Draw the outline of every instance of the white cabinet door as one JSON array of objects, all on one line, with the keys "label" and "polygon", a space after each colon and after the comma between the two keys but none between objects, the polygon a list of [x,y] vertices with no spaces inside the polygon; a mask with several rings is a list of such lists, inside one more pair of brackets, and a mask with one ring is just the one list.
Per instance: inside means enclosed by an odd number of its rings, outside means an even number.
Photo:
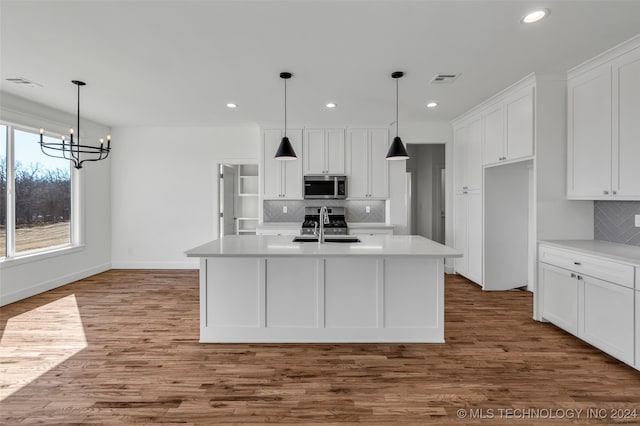
[{"label": "white cabinet door", "polygon": [[326,173],[325,162],[325,137],[323,129],[307,129],[305,133],[303,162],[304,166],[304,174],[321,174]]},{"label": "white cabinet door", "polygon": [[299,200],[303,199],[303,184],[302,163],[301,159],[304,158],[304,154],[302,140],[302,130],[290,129],[292,130],[287,130],[287,135],[298,157],[298,160],[276,160],[283,163],[283,173],[282,177],[283,197],[285,199],[294,199]]},{"label": "white cabinet door", "polygon": [[370,167],[369,176],[370,181],[369,194],[369,198],[386,199],[389,195],[389,161],[385,159],[389,146],[389,138],[387,129],[369,129],[370,155],[370,159],[369,163]]},{"label": "white cabinet door", "polygon": [[589,197],[593,199],[609,198],[611,189],[611,150],[612,146],[611,123],[612,106],[611,87],[611,64],[606,64],[569,80],[568,85],[568,197]]},{"label": "white cabinet door", "polygon": [[264,139],[263,152],[263,199],[282,199],[283,192],[282,183],[282,176],[283,172],[282,165],[282,161],[274,158],[282,137],[282,131],[278,129],[270,129],[263,132]]},{"label": "white cabinet door", "polygon": [[466,144],[466,165],[467,169],[466,174],[466,186],[470,189],[480,189],[482,184],[482,125],[481,116],[478,116],[467,124]]},{"label": "white cabinet door", "polygon": [[454,220],[454,248],[462,252],[463,253],[463,257],[455,259],[455,269],[457,273],[466,276],[468,272],[468,247],[467,243],[468,239],[467,218],[468,214],[467,193],[458,193],[455,195]]},{"label": "white cabinet door", "polygon": [[345,133],[344,129],[329,129],[325,131],[325,144],[326,148],[325,153],[325,160],[327,173],[341,175],[345,174]]},{"label": "white cabinet door", "polygon": [[[636,321],[635,325],[636,333],[636,368],[640,371],[640,290],[636,290]],[[636,270],[640,270],[640,268],[636,268]],[[635,288],[638,289],[638,287]]]},{"label": "white cabinet door", "polygon": [[564,329],[572,334],[577,335],[578,329],[578,281],[575,274],[567,270],[543,263],[539,263],[539,282],[541,286],[542,301],[541,306],[541,316],[557,326]]},{"label": "white cabinet door", "polygon": [[634,290],[587,276],[581,276],[584,286],[584,309],[582,326],[578,336],[624,362],[630,364],[634,363]]},{"label": "white cabinet door", "polygon": [[486,110],[483,112],[484,130],[484,136],[483,140],[484,144],[484,165],[499,163],[503,158],[505,149],[504,144],[504,111],[503,104],[499,103]]},{"label": "white cabinet door", "polygon": [[302,130],[296,129],[287,130],[287,135],[298,158],[297,160],[276,160],[274,157],[283,136],[283,131],[280,129],[269,129],[264,131],[263,135],[264,139],[263,152],[263,199],[302,199],[302,164],[301,159],[303,158],[302,139]]},{"label": "white cabinet door", "polygon": [[467,204],[467,277],[479,284],[483,284],[482,273],[483,260],[482,256],[483,252],[483,223],[482,200],[480,191],[466,193]]},{"label": "white cabinet door", "polygon": [[614,137],[614,142],[613,188],[616,192],[615,196],[627,198],[640,199],[640,169],[639,165],[640,159],[640,47],[623,56],[613,63],[613,79],[614,95],[613,112],[613,117],[619,118],[614,121],[613,133]]},{"label": "white cabinet door", "polygon": [[463,125],[454,129],[454,144],[453,148],[454,154],[454,187],[456,191],[460,191],[468,189],[467,178],[467,127]]},{"label": "white cabinet door", "polygon": [[368,129],[348,129],[347,148],[347,153],[349,169],[348,172],[348,198],[366,198],[369,193],[369,181],[368,176],[369,168]]},{"label": "white cabinet door", "polygon": [[504,156],[508,160],[523,158],[533,155],[534,139],[534,113],[533,88],[529,87],[516,93],[505,100],[506,126],[506,150]]}]

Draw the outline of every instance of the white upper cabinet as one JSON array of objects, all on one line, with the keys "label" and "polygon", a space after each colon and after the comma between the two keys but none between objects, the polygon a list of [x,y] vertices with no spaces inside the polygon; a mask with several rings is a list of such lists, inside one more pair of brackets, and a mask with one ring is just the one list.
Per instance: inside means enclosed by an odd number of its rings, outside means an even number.
[{"label": "white upper cabinet", "polygon": [[354,199],[386,199],[389,195],[389,166],[385,157],[389,146],[388,129],[348,129],[346,148],[347,153],[348,197]]},{"label": "white upper cabinet", "polygon": [[568,83],[568,184],[567,193],[569,199],[616,200],[640,200],[640,167],[638,167],[640,156],[640,57],[640,46],[615,56],[610,60],[591,67],[583,66],[571,71]]},{"label": "white upper cabinet", "polygon": [[287,129],[287,135],[295,151],[298,158],[297,160],[276,160],[274,157],[283,135],[282,129],[269,129],[263,131],[263,150],[262,154],[263,166],[263,199],[303,199],[302,186],[303,182],[302,167],[303,150],[302,147],[302,130],[298,129]]},{"label": "white upper cabinet", "polygon": [[534,87],[526,87],[511,94],[507,94],[495,104],[488,107],[482,112],[483,126],[483,144],[484,148],[483,165],[492,165],[505,161],[522,159],[533,156],[534,152]]},{"label": "white upper cabinet", "polygon": [[454,129],[454,183],[456,191],[480,189],[482,182],[482,124],[481,117],[478,115],[460,125]]},{"label": "white upper cabinet", "polygon": [[305,175],[333,174],[345,174],[345,133],[344,129],[307,129],[305,132],[303,165],[303,171]]},{"label": "white upper cabinet", "polygon": [[570,197],[609,197],[611,189],[611,148],[612,144],[611,131],[611,114],[612,108],[611,85],[611,66],[607,64],[569,80],[568,85],[568,186],[568,193]]}]

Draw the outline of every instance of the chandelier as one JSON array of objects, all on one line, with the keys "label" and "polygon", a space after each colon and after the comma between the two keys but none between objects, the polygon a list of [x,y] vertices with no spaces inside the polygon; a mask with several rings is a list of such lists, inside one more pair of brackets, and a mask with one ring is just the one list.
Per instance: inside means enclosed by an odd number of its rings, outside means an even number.
[{"label": "chandelier", "polygon": [[70,160],[76,169],[82,169],[82,164],[86,161],[99,161],[107,158],[110,152],[110,146],[111,138],[108,134],[106,146],[103,138],[99,139],[100,143],[98,146],[90,145],[84,145],[80,143],[80,88],[87,84],[81,81],[72,80],[72,83],[76,85],[78,90],[77,101],[77,134],[74,142],[74,129],[70,128],[70,133],[68,142],[63,135],[60,142],[53,142],[44,141],[43,137],[45,129],[40,129],[40,142],[41,151],[46,155],[55,158],[60,158]]}]

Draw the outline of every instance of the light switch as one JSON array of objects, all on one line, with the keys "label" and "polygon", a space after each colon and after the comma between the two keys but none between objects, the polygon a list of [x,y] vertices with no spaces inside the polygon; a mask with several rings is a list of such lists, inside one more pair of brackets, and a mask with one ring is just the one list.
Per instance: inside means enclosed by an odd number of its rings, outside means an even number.
[{"label": "light switch", "polygon": [[287,206],[283,206],[283,214],[286,214],[288,211]]},{"label": "light switch", "polygon": [[640,214],[636,214],[635,217],[635,227],[640,227]]},{"label": "light switch", "polygon": [[372,212],[371,211],[370,206],[367,205],[365,208],[365,212],[368,213]]}]

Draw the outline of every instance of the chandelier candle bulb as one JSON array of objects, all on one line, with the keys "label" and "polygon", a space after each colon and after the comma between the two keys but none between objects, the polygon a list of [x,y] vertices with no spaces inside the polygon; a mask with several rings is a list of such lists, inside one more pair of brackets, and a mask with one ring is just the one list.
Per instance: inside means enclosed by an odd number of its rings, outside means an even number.
[{"label": "chandelier candle bulb", "polygon": [[102,138],[99,139],[101,145],[105,144],[104,143],[104,139]]}]

